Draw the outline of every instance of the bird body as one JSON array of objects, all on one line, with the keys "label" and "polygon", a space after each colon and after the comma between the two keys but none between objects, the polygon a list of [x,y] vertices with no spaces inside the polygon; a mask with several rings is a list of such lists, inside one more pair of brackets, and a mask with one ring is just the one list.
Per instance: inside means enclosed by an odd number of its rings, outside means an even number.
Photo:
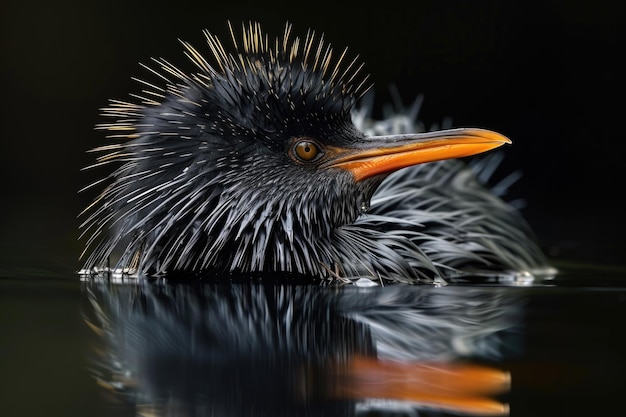
[{"label": "bird body", "polygon": [[213,58],[207,59],[192,46],[182,41],[186,54],[199,70],[188,74],[162,58],[154,61],[160,68],[150,70],[157,82],[142,81],[146,87],[137,102],[113,101],[103,114],[114,121],[99,126],[119,141],[96,149],[101,155],[94,166],[118,164],[100,195],[84,212],[83,235],[88,236],[84,272],[99,272],[112,261],[117,269],[146,276],[185,274],[212,276],[228,274],[281,273],[349,281],[366,276],[376,280],[400,282],[435,282],[476,273],[525,273],[547,264],[520,214],[480,184],[465,163],[447,159],[473,155],[511,142],[501,134],[481,129],[453,129],[419,134],[405,131],[367,135],[355,126],[355,105],[369,87],[358,59],[348,60],[346,49],[335,59],[332,48],[310,30],[303,40],[292,36],[289,24],[281,37],[271,40],[256,23],[249,23],[238,38],[231,27],[234,51],[230,53],[212,33],[204,32]]}]

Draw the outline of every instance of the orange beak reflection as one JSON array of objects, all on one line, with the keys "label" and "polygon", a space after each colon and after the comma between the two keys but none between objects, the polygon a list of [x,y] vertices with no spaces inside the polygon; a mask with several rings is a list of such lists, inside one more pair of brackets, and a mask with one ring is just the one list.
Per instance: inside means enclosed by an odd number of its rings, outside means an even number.
[{"label": "orange beak reflection", "polygon": [[481,153],[498,147],[504,144],[510,144],[511,140],[500,134],[489,130],[470,128],[462,128],[417,134],[409,134],[385,136],[372,136],[361,142],[354,148],[328,147],[329,159],[321,166],[344,169],[351,172],[356,182],[381,174],[390,173],[402,168],[423,163],[469,156]]},{"label": "orange beak reflection", "polygon": [[512,378],[508,372],[480,365],[427,362],[405,363],[379,360],[375,358],[355,357],[344,367],[338,367],[337,374],[340,382],[331,395],[341,398],[398,400],[421,405],[427,408],[442,410],[469,415],[494,416],[509,416],[509,404],[500,402],[496,397],[509,391]]}]

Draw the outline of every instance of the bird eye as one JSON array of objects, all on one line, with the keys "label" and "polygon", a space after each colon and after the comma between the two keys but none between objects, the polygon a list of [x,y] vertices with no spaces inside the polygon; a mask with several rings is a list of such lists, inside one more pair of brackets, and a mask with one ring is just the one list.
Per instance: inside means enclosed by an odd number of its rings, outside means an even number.
[{"label": "bird eye", "polygon": [[316,143],[310,140],[306,139],[301,139],[296,142],[292,149],[292,153],[299,161],[304,162],[311,162],[316,160],[320,158],[323,154],[320,146]]}]

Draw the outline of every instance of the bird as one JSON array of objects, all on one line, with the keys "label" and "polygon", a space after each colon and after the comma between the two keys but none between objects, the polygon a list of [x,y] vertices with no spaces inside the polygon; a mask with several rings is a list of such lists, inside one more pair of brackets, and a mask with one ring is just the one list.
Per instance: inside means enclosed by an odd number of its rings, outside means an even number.
[{"label": "bird", "polygon": [[312,28],[303,36],[294,36],[291,22],[274,38],[257,22],[242,23],[240,33],[228,22],[231,46],[206,29],[203,33],[210,53],[204,55],[189,42],[179,41],[194,70],[185,70],[163,58],[153,58],[151,65],[140,64],[154,80],[136,78],[143,90],[127,100],[113,100],[101,111],[106,121],[95,127],[106,132],[111,143],[90,150],[98,155],[88,169],[107,167],[110,173],[83,189],[103,188],[81,214],[81,239],[85,239],[83,275],[115,271],[139,277],[190,277],[208,279],[244,277],[285,277],[313,282],[441,284],[470,278],[535,277],[551,269],[533,232],[521,213],[481,181],[481,163],[469,164],[465,158],[512,143],[505,135],[481,128],[460,128],[415,132],[397,127],[381,134],[379,125],[367,125],[360,103],[372,87],[360,58],[344,49],[339,52]]}]

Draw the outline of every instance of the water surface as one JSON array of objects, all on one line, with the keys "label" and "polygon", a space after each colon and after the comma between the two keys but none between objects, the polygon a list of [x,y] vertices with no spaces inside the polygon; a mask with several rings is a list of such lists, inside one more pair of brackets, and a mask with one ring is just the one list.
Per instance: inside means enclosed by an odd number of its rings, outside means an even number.
[{"label": "water surface", "polygon": [[0,279],[0,315],[2,366],[1,415],[52,416],[150,416],[157,415],[210,416],[317,415],[321,416],[510,415],[514,416],[613,415],[620,413],[626,347],[623,320],[626,316],[626,283],[623,271],[597,267],[568,266],[555,280],[527,286],[479,285],[452,285],[445,287],[411,286],[326,288],[306,285],[164,283],[150,282],[93,280],[79,281],[77,277]]}]

